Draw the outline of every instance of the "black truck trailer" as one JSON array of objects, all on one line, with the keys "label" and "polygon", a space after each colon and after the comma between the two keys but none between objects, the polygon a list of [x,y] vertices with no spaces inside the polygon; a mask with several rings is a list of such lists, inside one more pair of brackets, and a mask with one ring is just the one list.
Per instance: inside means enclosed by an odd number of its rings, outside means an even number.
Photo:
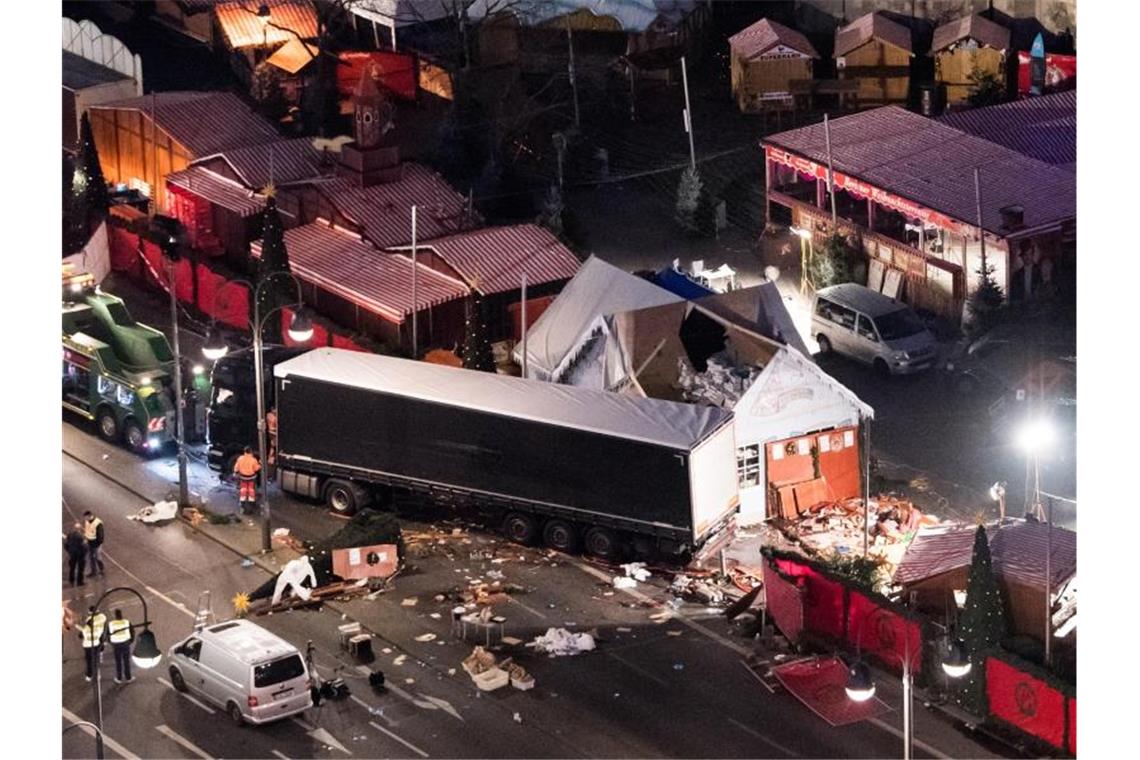
[{"label": "black truck trailer", "polygon": [[542,540],[554,548],[613,558],[626,545],[641,553],[698,554],[732,532],[738,499],[732,414],[723,409],[642,398],[323,347],[274,366],[278,432],[277,464],[282,490],[326,501],[333,510],[350,513],[391,487],[422,491],[447,502],[476,505],[500,522],[507,537],[522,544]]}]

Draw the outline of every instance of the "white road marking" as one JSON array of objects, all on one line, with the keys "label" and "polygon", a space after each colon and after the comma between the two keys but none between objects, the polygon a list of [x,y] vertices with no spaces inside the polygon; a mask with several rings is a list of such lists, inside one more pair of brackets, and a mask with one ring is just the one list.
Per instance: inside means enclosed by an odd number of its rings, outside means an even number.
[{"label": "white road marking", "polygon": [[606,651],[607,655],[624,664],[642,676],[666,688],[672,687],[668,682],[654,675],[645,669],[630,662],[612,651]]},{"label": "white road marking", "polygon": [[519,600],[514,596],[507,595],[508,601],[518,606],[543,620],[549,620],[548,616],[543,613],[542,612],[532,608]]},{"label": "white road marking", "polygon": [[[128,760],[140,760],[139,756],[133,753],[125,747],[110,737],[105,733],[103,733],[103,742],[105,746],[110,748],[117,753]],[[65,707],[62,707],[62,713],[72,724],[83,723],[84,721]],[[83,731],[89,736],[94,737],[96,733],[94,729],[87,725],[82,725],[79,730]]]},{"label": "white road marking", "polygon": [[371,720],[368,725],[370,725],[383,733],[398,741],[402,744],[418,754],[422,757],[426,758],[430,757],[430,755],[394,733]]},{"label": "white road marking", "polygon": [[727,721],[738,728],[755,737],[772,747],[784,753],[790,757],[799,757],[799,755],[790,749],[764,736],[758,732],[742,723],[728,716]]},{"label": "white road marking", "polygon": [[[385,682],[386,690],[422,709],[429,710],[443,710],[462,722],[466,721],[449,702],[440,698],[421,694],[418,698],[394,683]],[[365,666],[359,665],[355,669],[364,676],[370,675],[372,671]],[[374,709],[365,702],[354,695],[349,695],[356,701],[370,710]]]},{"label": "white road marking", "polygon": [[[912,741],[915,746],[920,748],[937,758],[946,759],[951,756],[944,754],[925,742],[913,736],[912,730]],[[878,718],[870,718],[868,722],[879,727],[901,739],[903,738],[903,734],[901,730],[886,722]]]},{"label": "white road marking", "polygon": [[196,745],[183,737],[171,729],[167,725],[163,724],[156,727],[156,730],[169,738],[181,746],[188,751],[206,760],[214,760],[211,756]]},{"label": "white road marking", "polygon": [[161,683],[177,693],[181,697],[186,699],[195,704],[210,714],[215,714],[216,712],[213,708],[203,702],[188,694],[179,692],[173,685],[173,684],[164,678],[160,677],[157,680]]},{"label": "white road marking", "polygon": [[283,760],[290,760],[286,755],[275,749],[271,750],[272,754],[279,758]]}]

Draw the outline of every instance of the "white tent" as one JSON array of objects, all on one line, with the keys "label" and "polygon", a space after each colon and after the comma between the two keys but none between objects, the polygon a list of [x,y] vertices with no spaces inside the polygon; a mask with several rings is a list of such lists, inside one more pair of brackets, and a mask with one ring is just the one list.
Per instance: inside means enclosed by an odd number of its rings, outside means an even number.
[{"label": "white tent", "polygon": [[[598,319],[618,312],[682,301],[681,297],[609,264],[592,255],[580,268],[558,296],[527,331],[528,377],[546,381],[570,358],[569,354],[580,344],[583,336]],[[514,348],[514,359],[522,364],[522,343]]]}]

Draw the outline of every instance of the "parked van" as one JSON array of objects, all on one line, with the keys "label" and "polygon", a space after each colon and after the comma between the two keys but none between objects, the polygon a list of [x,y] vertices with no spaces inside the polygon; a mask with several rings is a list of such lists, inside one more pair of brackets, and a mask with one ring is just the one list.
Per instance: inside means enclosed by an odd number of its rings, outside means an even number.
[{"label": "parked van", "polygon": [[836,352],[873,366],[883,375],[912,373],[928,368],[934,364],[937,357],[937,341],[909,307],[898,301],[863,286],[852,283],[844,283],[819,290],[815,297],[812,312],[812,333],[818,342],[821,353]]},{"label": "parked van", "polygon": [[304,658],[296,647],[260,626],[245,620],[233,620],[205,628],[173,646],[169,654],[171,684],[179,691],[192,691],[225,710],[236,724],[261,724],[299,713],[311,706],[310,680]]}]

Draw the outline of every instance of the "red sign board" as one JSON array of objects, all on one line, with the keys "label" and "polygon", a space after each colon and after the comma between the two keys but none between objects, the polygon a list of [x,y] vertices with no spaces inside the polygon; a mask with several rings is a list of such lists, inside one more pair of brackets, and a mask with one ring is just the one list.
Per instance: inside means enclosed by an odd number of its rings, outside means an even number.
[{"label": "red sign board", "polygon": [[351,97],[368,65],[374,67],[374,73],[381,87],[400,98],[407,100],[415,100],[417,93],[417,69],[414,57],[408,54],[379,51],[372,52],[346,52],[339,55],[339,64],[337,68],[337,85],[339,95],[343,98]]},{"label": "red sign board", "polygon": [[[1076,56],[1055,54],[1045,54],[1045,85],[1046,91],[1060,88],[1066,85],[1076,77]],[[1028,52],[1020,51],[1018,55],[1018,95],[1023,97],[1029,94],[1031,79],[1030,73],[1031,57]]]},{"label": "red sign board", "polygon": [[1042,681],[994,657],[986,657],[986,690],[992,715],[1059,748],[1063,747],[1065,720],[1065,697],[1061,692]]}]

